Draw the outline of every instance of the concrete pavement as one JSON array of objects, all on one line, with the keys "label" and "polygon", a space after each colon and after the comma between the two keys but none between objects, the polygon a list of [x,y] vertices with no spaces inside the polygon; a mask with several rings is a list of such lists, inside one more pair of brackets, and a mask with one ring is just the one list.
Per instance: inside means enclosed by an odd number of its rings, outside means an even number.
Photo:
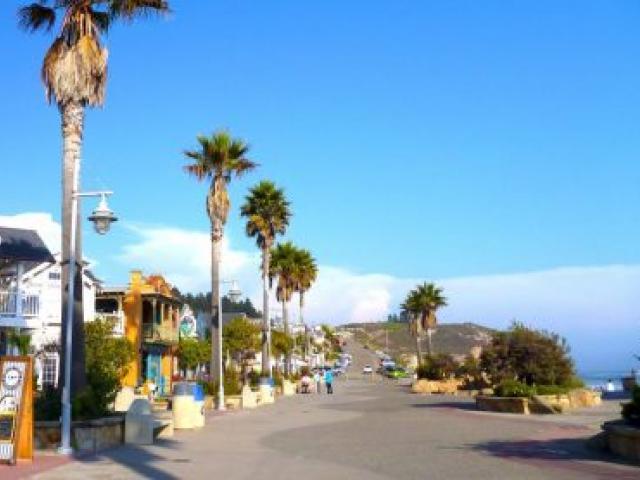
[{"label": "concrete pavement", "polygon": [[94,458],[78,460],[40,474],[34,478],[71,480],[144,478],[165,479],[189,478],[255,479],[259,478],[280,479],[440,479],[596,479],[613,478],[627,480],[640,478],[640,468],[624,465],[584,449],[584,439],[595,433],[601,419],[614,414],[617,407],[609,405],[585,415],[537,417],[526,417],[474,412],[471,400],[455,397],[410,395],[406,389],[386,381],[369,381],[359,374],[361,366],[372,361],[371,353],[352,345],[357,362],[348,378],[337,381],[334,396],[312,394],[280,399],[276,404],[256,410],[210,416],[205,428],[198,431],[178,432],[174,438],[149,447],[125,447],[108,451]]}]

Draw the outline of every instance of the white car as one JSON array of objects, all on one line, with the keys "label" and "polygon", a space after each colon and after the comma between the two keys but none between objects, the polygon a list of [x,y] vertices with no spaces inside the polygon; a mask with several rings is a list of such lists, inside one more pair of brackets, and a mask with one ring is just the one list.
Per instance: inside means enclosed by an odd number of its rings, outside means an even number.
[{"label": "white car", "polygon": [[362,373],[365,374],[373,374],[373,369],[370,365],[366,365],[363,369]]}]

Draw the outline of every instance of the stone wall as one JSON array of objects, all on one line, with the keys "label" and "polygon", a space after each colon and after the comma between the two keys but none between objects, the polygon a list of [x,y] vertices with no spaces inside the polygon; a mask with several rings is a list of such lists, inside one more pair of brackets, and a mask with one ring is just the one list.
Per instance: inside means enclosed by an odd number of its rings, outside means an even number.
[{"label": "stone wall", "polygon": [[620,420],[615,422],[606,422],[602,425],[605,442],[605,446],[613,453],[625,459],[636,463],[640,463],[640,428],[633,427],[625,424]]},{"label": "stone wall", "polygon": [[[72,445],[75,450],[79,452],[95,452],[120,445],[124,442],[124,417],[120,416],[116,416],[88,421],[77,421],[72,423]],[[35,449],[40,450],[54,449],[59,446],[61,437],[60,428],[60,423],[55,421],[36,421],[34,428],[34,443]]]},{"label": "stone wall", "polygon": [[463,384],[463,381],[458,379],[451,379],[438,381],[434,380],[421,379],[414,382],[411,388],[413,393],[428,394],[436,393],[447,394],[456,394]]},{"label": "stone wall", "polygon": [[528,415],[530,413],[529,404],[529,398],[521,398],[499,397],[478,395],[476,398],[476,405],[479,410],[495,412],[509,413],[524,414]]}]

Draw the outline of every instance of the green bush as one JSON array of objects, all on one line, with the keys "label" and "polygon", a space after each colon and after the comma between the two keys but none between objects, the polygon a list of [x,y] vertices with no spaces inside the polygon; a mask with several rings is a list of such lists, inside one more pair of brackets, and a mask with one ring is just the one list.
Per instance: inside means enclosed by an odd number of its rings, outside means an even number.
[{"label": "green bush", "polygon": [[526,383],[515,380],[505,380],[499,384],[495,388],[495,395],[499,397],[530,397],[536,394],[536,388],[528,385]]},{"label": "green bush", "polygon": [[437,380],[441,380],[455,374],[457,368],[457,364],[450,355],[442,354],[437,354],[439,355],[426,356],[422,364],[418,366],[416,372],[419,379]]},{"label": "green bush", "polygon": [[625,420],[629,423],[633,425],[640,426],[640,386],[633,386],[632,395],[632,401],[622,404],[622,415]]},{"label": "green bush", "polygon": [[41,392],[36,392],[34,400],[34,416],[36,421],[59,421],[61,414],[61,395],[60,390],[50,386],[46,386]]},{"label": "green bush", "polygon": [[248,378],[250,387],[253,389],[257,388],[259,386],[261,377],[260,373],[254,370],[251,370],[248,374]]},{"label": "green bush", "polygon": [[242,389],[240,376],[235,368],[230,368],[226,370],[224,377],[224,385],[225,395],[237,395],[241,394],[241,389]]},{"label": "green bush", "polygon": [[480,366],[483,371],[487,372],[494,383],[500,383],[504,380],[516,378],[528,385],[567,385],[574,381],[575,373],[573,362],[569,355],[569,348],[565,340],[553,333],[531,329],[519,323],[514,323],[508,331],[495,333],[491,343],[482,352]]},{"label": "green bush", "polygon": [[566,386],[552,385],[539,385],[535,387],[536,395],[559,395],[568,393],[572,389]]}]

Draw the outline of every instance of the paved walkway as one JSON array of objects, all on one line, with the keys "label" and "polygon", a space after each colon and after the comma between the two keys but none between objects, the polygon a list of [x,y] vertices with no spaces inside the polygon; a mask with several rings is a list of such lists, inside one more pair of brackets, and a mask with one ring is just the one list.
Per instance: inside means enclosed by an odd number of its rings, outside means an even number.
[{"label": "paved walkway", "polygon": [[[351,479],[355,480],[400,479],[503,479],[507,480],[522,479],[613,479],[628,480],[640,478],[640,468],[621,464],[584,449],[584,439],[595,433],[602,418],[616,414],[617,406],[609,405],[583,414],[568,416],[527,417],[475,412],[469,400],[456,397],[410,395],[407,390],[390,382],[370,381],[352,373],[351,378],[337,383],[335,395],[307,395],[281,399],[274,405],[251,411],[245,411],[210,417],[206,427],[200,431],[178,432],[174,438],[149,447],[124,447],[106,452],[97,457],[75,461],[36,475],[35,478],[68,480],[148,478],[159,479],[198,478],[245,479]],[[367,361],[368,352],[355,349],[359,357],[358,366]]]}]

